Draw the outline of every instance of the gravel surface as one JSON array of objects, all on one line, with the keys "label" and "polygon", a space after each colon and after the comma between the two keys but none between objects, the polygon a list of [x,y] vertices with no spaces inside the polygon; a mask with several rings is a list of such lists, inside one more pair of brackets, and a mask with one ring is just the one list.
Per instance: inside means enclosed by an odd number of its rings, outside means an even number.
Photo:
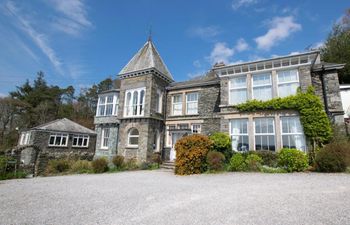
[{"label": "gravel surface", "polygon": [[60,224],[67,225],[114,224],[127,225],[131,224],[168,225],[213,224],[217,225],[250,224],[313,224],[339,224],[343,225],[350,224],[350,175],[344,174],[327,174],[305,173],[283,174],[239,173],[210,174],[190,176],[176,176],[167,171],[158,170],[156,171],[141,171],[94,175],[79,175],[39,178],[19,180],[0,181],[0,224],[25,224],[42,225]]}]

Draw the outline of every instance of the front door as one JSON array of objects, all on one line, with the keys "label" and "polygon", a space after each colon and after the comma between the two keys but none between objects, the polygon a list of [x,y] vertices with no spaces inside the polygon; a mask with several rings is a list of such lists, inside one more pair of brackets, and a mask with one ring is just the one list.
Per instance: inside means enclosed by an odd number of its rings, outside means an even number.
[{"label": "front door", "polygon": [[178,140],[184,136],[184,133],[182,132],[174,132],[171,134],[172,142],[172,146],[170,152],[170,161],[174,161],[176,158],[176,154],[175,145]]}]

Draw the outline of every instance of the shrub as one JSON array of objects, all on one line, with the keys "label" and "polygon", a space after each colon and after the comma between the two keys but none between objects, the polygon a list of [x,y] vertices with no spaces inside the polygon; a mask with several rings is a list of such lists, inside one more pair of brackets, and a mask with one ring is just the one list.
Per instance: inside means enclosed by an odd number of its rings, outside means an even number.
[{"label": "shrub", "polygon": [[0,175],[2,175],[6,173],[6,167],[8,158],[4,156],[0,156]]},{"label": "shrub", "polygon": [[264,173],[287,173],[287,171],[285,169],[281,168],[278,167],[278,168],[266,166],[267,165],[264,165],[260,167],[260,171]]},{"label": "shrub", "polygon": [[71,166],[71,167],[70,171],[74,173],[89,173],[93,171],[91,162],[86,160],[78,160],[74,162]]},{"label": "shrub", "polygon": [[261,157],[253,153],[254,154],[249,154],[246,158],[245,160],[246,168],[248,171],[259,171],[260,169],[261,164],[263,161]]},{"label": "shrub", "polygon": [[102,173],[108,171],[108,160],[106,158],[102,157],[100,158],[98,158],[92,161],[92,166],[94,174],[95,173]]},{"label": "shrub", "polygon": [[10,172],[2,174],[0,174],[0,180],[14,179],[23,178],[24,178],[28,175],[25,172],[21,171],[17,171],[16,173],[14,172]]},{"label": "shrub", "polygon": [[277,154],[275,152],[269,151],[254,151],[254,155],[255,154],[261,157],[262,161],[262,165],[266,165],[270,167],[277,167],[278,162],[277,161]]},{"label": "shrub", "polygon": [[316,170],[320,172],[343,172],[347,169],[345,168],[350,165],[349,158],[350,160],[350,144],[347,142],[333,142],[329,144],[328,144],[317,153],[315,162],[316,166]]},{"label": "shrub", "polygon": [[246,165],[245,160],[243,155],[239,153],[237,153],[233,155],[230,160],[230,164],[229,169],[232,171],[245,171],[246,169]]},{"label": "shrub", "polygon": [[175,146],[176,152],[175,173],[181,175],[198,174],[204,172],[206,168],[206,156],[209,150],[212,148],[213,142],[206,136],[198,134],[187,136],[177,141]]},{"label": "shrub", "polygon": [[161,156],[159,152],[157,152],[153,154],[152,157],[152,162],[158,164],[158,165],[162,163],[162,161]]},{"label": "shrub", "polygon": [[134,158],[127,160],[125,164],[125,168],[128,170],[135,170],[139,168],[138,163],[137,165],[137,160]]},{"label": "shrub", "polygon": [[207,165],[209,170],[214,171],[219,171],[223,170],[224,167],[225,157],[223,153],[215,151],[210,151],[207,155],[206,159]]},{"label": "shrub", "polygon": [[213,142],[213,150],[223,153],[226,159],[228,160],[232,157],[233,153],[232,150],[231,139],[229,135],[225,133],[219,132],[217,132],[209,136],[210,140],[214,141]]},{"label": "shrub", "polygon": [[67,172],[71,167],[72,162],[70,160],[66,159],[57,159],[53,160],[49,160],[49,161],[46,168],[46,173],[49,174],[55,174]]},{"label": "shrub", "polygon": [[117,155],[113,157],[112,162],[117,169],[122,169],[124,166],[124,156],[118,155]]},{"label": "shrub", "polygon": [[296,149],[292,149],[284,148],[279,152],[278,157],[278,165],[290,172],[299,171],[297,172],[304,171],[308,166],[308,158],[306,154],[301,151]]}]

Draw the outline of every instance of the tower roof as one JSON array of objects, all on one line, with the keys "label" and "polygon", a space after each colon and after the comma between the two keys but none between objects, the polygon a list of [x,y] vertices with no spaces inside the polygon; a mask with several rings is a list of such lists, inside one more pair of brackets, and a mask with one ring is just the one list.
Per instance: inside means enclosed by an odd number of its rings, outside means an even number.
[{"label": "tower roof", "polygon": [[173,78],[167,67],[160,56],[153,43],[151,39],[148,39],[148,40],[144,45],[133,57],[127,64],[119,73],[120,77],[127,77],[123,75],[136,74],[140,74],[139,72],[151,69],[155,69],[159,73],[165,78],[170,81],[173,81]]}]

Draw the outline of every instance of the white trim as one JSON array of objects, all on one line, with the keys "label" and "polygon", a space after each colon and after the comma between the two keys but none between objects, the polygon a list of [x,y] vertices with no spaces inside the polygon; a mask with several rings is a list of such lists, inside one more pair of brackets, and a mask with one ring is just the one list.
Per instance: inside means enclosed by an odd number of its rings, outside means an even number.
[{"label": "white trim", "polygon": [[[107,94],[102,94],[98,96],[98,100],[96,113],[96,117],[115,116],[117,116],[118,112],[117,113],[116,106],[118,109],[119,101],[119,93],[105,93]],[[107,114],[107,106],[109,106],[112,105],[112,112],[111,114]],[[104,111],[103,115],[100,114],[100,107],[103,107]],[[113,97],[112,102],[108,102],[108,98],[111,97]],[[102,105],[101,100],[102,99],[104,99],[104,103]]]},{"label": "white trim", "polygon": [[[246,100],[245,102],[248,101],[248,76],[246,73],[245,75],[233,77],[228,80],[228,97],[229,95],[228,99],[229,99],[228,105],[236,105],[232,103],[231,98],[231,90],[241,90],[245,89],[246,91]],[[245,87],[232,87],[231,84],[231,80],[234,79],[239,78],[241,77],[245,77],[245,85],[246,83]],[[243,103],[244,103],[244,102],[240,102]],[[239,104],[241,103],[236,103]]]},{"label": "white trim", "polygon": [[[272,73],[258,73],[251,76],[252,89],[251,91],[252,97],[252,99],[260,100],[262,99],[258,99],[254,97],[254,88],[266,87],[270,87],[271,89],[271,98],[267,99],[268,100],[272,99],[273,97],[273,86],[272,77]],[[261,75],[269,75],[269,82],[271,83],[267,84],[262,84],[254,85],[254,76],[258,76]],[[266,101],[265,99],[262,101]]]},{"label": "white trim", "polygon": [[[146,89],[145,87],[141,87],[143,88],[129,89],[125,91],[125,96],[124,113],[124,117],[140,117],[144,116],[145,106],[146,93]],[[135,105],[133,100],[134,98],[134,93],[137,93],[137,100]],[[131,101],[127,102],[127,96],[129,92],[130,94],[130,100]],[[141,98],[141,92],[144,91],[144,94],[142,99]],[[136,114],[134,114],[134,107],[136,107]],[[141,99],[142,101],[142,105],[141,103]]]},{"label": "white trim", "polygon": [[[276,71],[277,81],[277,96],[280,97],[279,88],[280,85],[288,84],[292,84],[297,83],[300,88],[300,84],[299,71],[298,69],[292,69],[286,70],[285,68],[284,70],[280,70]],[[279,81],[279,77],[278,73],[280,72],[284,72],[286,71],[296,71],[297,79],[296,81],[281,82]],[[286,95],[285,97],[287,97]]]},{"label": "white trim", "polygon": [[[297,149],[300,150],[306,153],[307,149],[306,140],[303,128],[300,121],[300,118],[299,116],[280,116],[280,134],[281,148],[283,148],[283,135],[287,136],[300,135],[303,137],[304,145],[304,149]],[[283,121],[282,123],[283,118],[296,118],[299,122],[301,126],[302,132],[300,133],[283,133]]]},{"label": "white trim", "polygon": [[[171,109],[172,107],[171,115],[174,116],[178,116],[183,114],[183,95],[182,93],[180,94],[176,94],[171,96],[172,100]],[[174,114],[174,104],[179,105],[181,105],[181,110],[180,114]],[[175,96],[179,96],[181,97],[181,101],[179,102],[174,103],[174,100]]]},{"label": "white trim", "polygon": [[[77,135],[79,134],[74,134],[72,138],[72,147],[77,148],[87,148],[89,145],[89,137],[91,136],[82,134]],[[79,143],[79,139],[82,139],[82,143],[80,146]],[[77,140],[76,144],[74,144],[74,139],[78,139]],[[86,140],[86,145],[84,145],[84,140]]]},{"label": "white trim", "polygon": [[[102,128],[101,136],[101,140],[100,149],[108,149],[109,145],[110,129],[109,127],[104,127],[106,128]],[[104,139],[107,138],[107,146],[104,145]],[[105,137],[105,131],[108,130],[108,137]]]},{"label": "white trim", "polygon": [[[187,92],[185,97],[186,99],[186,115],[197,115],[198,113],[198,105],[199,93],[197,92]],[[188,104],[191,103],[196,103],[196,113],[189,113],[188,110],[189,109]],[[188,101],[188,95],[190,95],[191,94],[196,94],[197,98],[197,100],[195,101]]]},{"label": "white trim", "polygon": [[[243,136],[248,137],[248,144],[249,148],[251,148],[251,146],[249,146],[249,135],[250,137],[249,130],[249,122],[250,124],[249,118],[233,118],[235,119],[230,119],[229,122],[229,134],[231,141],[231,147],[232,145],[232,136],[239,136],[237,137]],[[232,131],[232,126],[231,122],[235,120],[246,120],[247,128],[247,133],[244,133],[234,134],[230,131]],[[239,151],[232,148],[232,150],[236,152],[241,152]],[[247,149],[248,152],[250,149]]]},{"label": "white trim", "polygon": [[[66,147],[68,146],[68,142],[69,136],[67,133],[50,133],[49,139],[48,142],[48,146],[53,147]],[[60,143],[58,144],[56,144],[56,140],[58,136],[59,137],[62,139],[60,139]],[[55,137],[54,138],[53,144],[50,144],[51,137]],[[63,144],[63,137],[64,137],[66,141],[65,140],[65,144]]]},{"label": "white trim", "polygon": [[[274,142],[275,150],[272,151],[277,152],[276,132],[275,125],[275,117],[254,117],[253,120],[253,131],[254,139],[253,144],[254,142],[253,148],[255,151],[259,151],[261,150],[256,150],[256,145],[255,136],[269,136],[273,135],[274,137]],[[272,122],[273,128],[273,133],[261,133],[257,134],[256,131],[255,125],[256,121],[256,119],[272,119],[273,123]],[[270,149],[267,151],[271,151]],[[268,130],[268,127],[267,128]]]},{"label": "white trim", "polygon": [[[134,128],[130,128],[128,132],[128,134],[127,147],[131,147],[136,148],[140,145],[138,144],[134,144],[130,144],[130,138],[133,137],[135,138],[136,136],[138,139],[138,143],[139,143],[139,132],[137,128],[133,127]],[[132,130],[136,130],[138,133],[137,135],[131,135],[131,131],[134,131]]]}]

